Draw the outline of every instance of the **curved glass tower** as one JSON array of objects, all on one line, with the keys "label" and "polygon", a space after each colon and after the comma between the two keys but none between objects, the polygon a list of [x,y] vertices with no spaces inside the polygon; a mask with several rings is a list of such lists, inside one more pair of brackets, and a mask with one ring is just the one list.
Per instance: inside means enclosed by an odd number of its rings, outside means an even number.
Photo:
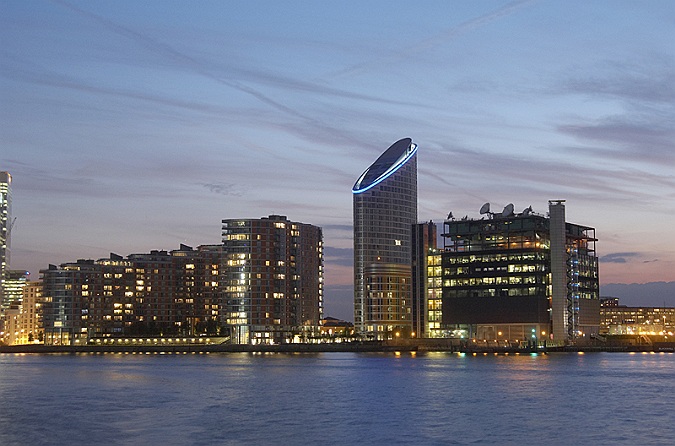
[{"label": "curved glass tower", "polygon": [[417,145],[409,138],[404,138],[391,145],[358,179],[353,188],[355,293],[355,328],[358,332],[380,339],[388,339],[398,335],[405,336],[411,329],[412,280],[411,265],[411,247],[412,227],[417,221]]}]

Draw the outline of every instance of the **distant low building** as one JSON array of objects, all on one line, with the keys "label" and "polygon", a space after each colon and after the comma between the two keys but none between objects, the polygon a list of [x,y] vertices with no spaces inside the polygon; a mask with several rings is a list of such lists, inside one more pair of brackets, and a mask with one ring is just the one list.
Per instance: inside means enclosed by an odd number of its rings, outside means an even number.
[{"label": "distant low building", "polygon": [[675,332],[675,307],[631,307],[619,304],[619,298],[601,298],[600,316],[601,318],[601,324],[600,333],[612,335],[663,335],[672,336]]},{"label": "distant low building", "polygon": [[335,318],[327,317],[322,320],[320,331],[321,335],[331,337],[350,337],[354,336],[355,332],[353,323]]}]

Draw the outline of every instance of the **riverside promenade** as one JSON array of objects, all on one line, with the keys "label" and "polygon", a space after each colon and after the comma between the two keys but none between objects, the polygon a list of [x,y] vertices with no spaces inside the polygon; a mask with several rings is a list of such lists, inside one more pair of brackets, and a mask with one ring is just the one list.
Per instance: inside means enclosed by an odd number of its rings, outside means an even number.
[{"label": "riverside promenade", "polygon": [[479,343],[457,339],[399,339],[392,341],[341,342],[337,343],[301,343],[270,345],[226,344],[182,344],[160,345],[95,345],[91,344],[71,346],[34,345],[0,346],[0,354],[92,354],[115,353],[138,354],[199,354],[222,353],[295,353],[356,352],[372,353],[381,352],[445,352],[471,354],[543,354],[565,352],[675,352],[675,342],[656,342],[649,344],[593,344],[537,347],[499,344]]}]

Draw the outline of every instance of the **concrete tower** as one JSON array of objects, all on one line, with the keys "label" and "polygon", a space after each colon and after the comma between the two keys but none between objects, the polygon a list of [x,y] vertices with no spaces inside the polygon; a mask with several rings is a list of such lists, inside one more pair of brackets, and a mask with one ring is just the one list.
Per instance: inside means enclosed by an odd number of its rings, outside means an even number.
[{"label": "concrete tower", "polygon": [[412,278],[411,265],[412,259],[411,242],[413,225],[417,223],[417,145],[409,138],[404,138],[391,145],[358,179],[353,187],[355,289],[355,328],[358,332],[381,339],[407,335],[412,330]]}]

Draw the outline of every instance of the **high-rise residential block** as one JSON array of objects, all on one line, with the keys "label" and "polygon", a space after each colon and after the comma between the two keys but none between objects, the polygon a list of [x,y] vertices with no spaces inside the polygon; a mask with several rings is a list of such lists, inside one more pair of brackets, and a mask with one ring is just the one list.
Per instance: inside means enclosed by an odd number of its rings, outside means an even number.
[{"label": "high-rise residential block", "polygon": [[364,171],[353,186],[354,260],[355,275],[354,306],[355,329],[361,334],[378,339],[387,339],[399,335],[408,335],[412,330],[412,253],[411,242],[413,225],[417,223],[417,145],[408,137],[394,143],[369,167]]},{"label": "high-rise residential block", "polygon": [[229,328],[233,343],[275,344],[291,342],[299,337],[316,334],[323,315],[323,239],[321,227],[290,221],[284,216],[271,215],[260,219],[227,219],[222,221],[223,260],[220,273],[224,307],[224,324]]}]

